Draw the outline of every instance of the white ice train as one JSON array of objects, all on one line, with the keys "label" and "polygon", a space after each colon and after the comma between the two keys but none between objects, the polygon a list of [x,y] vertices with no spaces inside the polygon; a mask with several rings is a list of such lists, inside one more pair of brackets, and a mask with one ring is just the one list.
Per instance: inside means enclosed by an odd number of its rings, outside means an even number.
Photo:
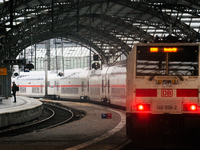
[{"label": "white ice train", "polygon": [[[129,55],[127,62],[127,82],[126,86],[127,90],[126,101],[126,112],[127,119],[126,123],[127,127],[127,135],[136,141],[141,139],[139,142],[153,139],[154,135],[165,135],[164,138],[169,135],[172,135],[178,139],[185,133],[191,133],[198,136],[200,129],[200,76],[199,68],[200,64],[200,48],[199,44],[193,43],[148,43],[146,44],[136,44]],[[144,138],[149,138],[145,140]]]},{"label": "white ice train", "polygon": [[[117,65],[110,67],[103,67],[103,69],[96,70],[82,69],[75,69],[65,70],[63,77],[58,76],[56,71],[49,71],[47,77],[48,81],[47,84],[48,90],[47,91],[48,96],[53,97],[64,99],[90,99],[90,100],[109,103],[126,107],[126,70],[125,63],[121,63],[121,65]],[[45,97],[45,75],[44,71],[32,71],[30,72],[21,72],[19,76],[13,79],[19,87],[19,92],[17,92],[17,95],[20,95],[34,97]]]}]

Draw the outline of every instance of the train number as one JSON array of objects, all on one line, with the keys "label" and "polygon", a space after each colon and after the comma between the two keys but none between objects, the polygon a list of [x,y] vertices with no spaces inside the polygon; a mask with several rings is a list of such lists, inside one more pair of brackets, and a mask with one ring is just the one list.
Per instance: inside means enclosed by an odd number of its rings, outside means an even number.
[{"label": "train number", "polygon": [[157,105],[157,110],[177,110],[177,105]]}]

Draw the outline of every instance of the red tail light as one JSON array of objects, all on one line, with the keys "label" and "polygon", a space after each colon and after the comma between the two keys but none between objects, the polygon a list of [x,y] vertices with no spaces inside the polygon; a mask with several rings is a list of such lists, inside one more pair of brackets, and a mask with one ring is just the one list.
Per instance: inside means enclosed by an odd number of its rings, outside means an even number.
[{"label": "red tail light", "polygon": [[137,104],[137,111],[150,111],[150,104]]},{"label": "red tail light", "polygon": [[197,104],[183,104],[183,111],[197,111]]}]

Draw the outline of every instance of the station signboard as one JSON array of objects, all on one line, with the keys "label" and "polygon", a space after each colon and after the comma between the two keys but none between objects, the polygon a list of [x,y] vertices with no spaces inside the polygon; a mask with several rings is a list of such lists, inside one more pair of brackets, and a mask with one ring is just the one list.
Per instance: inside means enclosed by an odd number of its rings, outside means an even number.
[{"label": "station signboard", "polygon": [[7,75],[7,68],[1,68],[0,66],[0,75]]}]

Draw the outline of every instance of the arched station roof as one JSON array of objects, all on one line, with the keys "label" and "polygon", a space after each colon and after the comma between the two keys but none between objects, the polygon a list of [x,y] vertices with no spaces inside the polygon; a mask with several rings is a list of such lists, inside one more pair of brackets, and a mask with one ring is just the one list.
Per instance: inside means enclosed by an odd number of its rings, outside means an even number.
[{"label": "arched station roof", "polygon": [[123,54],[127,56],[135,43],[140,42],[153,42],[156,37],[165,37],[170,34],[177,37],[180,40],[197,42],[199,41],[200,17],[199,13],[200,9],[200,1],[194,0],[122,0],[8,0],[10,1],[4,0],[0,3],[0,37],[0,59],[14,59],[22,50],[31,45],[48,39],[61,37],[79,43],[87,47],[90,47],[98,53],[105,64],[109,59],[109,57],[114,57],[116,58]]}]

